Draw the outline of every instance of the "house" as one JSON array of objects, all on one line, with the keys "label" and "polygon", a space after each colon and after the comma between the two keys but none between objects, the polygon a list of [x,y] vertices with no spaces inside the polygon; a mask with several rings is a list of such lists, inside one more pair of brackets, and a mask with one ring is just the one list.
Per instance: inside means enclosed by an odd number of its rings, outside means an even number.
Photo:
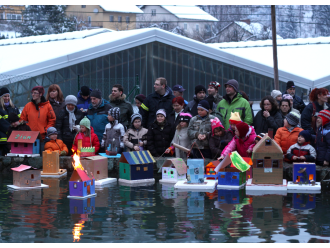
[{"label": "house", "polygon": [[70,199],[70,214],[90,214],[94,213],[95,209],[95,197],[91,197],[93,198],[81,199]]},{"label": "house", "polygon": [[293,201],[293,208],[296,209],[304,210],[307,209],[314,209],[316,206],[316,196],[315,194],[303,193],[293,193],[292,197]]},{"label": "house", "polygon": [[204,183],[204,159],[188,159],[187,162],[188,167],[187,174],[187,182],[189,185],[189,183],[193,184]]},{"label": "house", "polygon": [[70,179],[69,184],[69,188],[70,194],[67,198],[85,198],[87,197],[96,195],[95,192],[95,179],[93,178],[94,179],[89,178],[85,172],[79,168],[78,168],[76,169],[75,169]]},{"label": "house", "polygon": [[161,178],[160,182],[170,182],[175,183],[178,181],[182,180],[186,180],[187,169],[187,165],[185,163],[182,158],[175,158],[173,159],[167,159],[162,166],[162,180]]},{"label": "house", "polygon": [[266,133],[265,136],[257,143],[253,149],[252,155],[253,167],[253,173],[252,184],[283,184],[283,153],[281,147],[272,139]]},{"label": "house", "polygon": [[144,151],[123,152],[121,157],[119,161],[119,182],[134,183],[141,182],[141,179],[143,182],[154,181],[153,172],[154,163],[156,162],[153,157],[148,150]]},{"label": "house", "polygon": [[0,18],[1,20],[12,21],[21,21],[23,20],[22,16],[23,18],[22,12],[26,9],[25,5],[0,5]]},{"label": "house", "polygon": [[315,163],[293,163],[293,182],[298,183],[306,184],[310,184],[312,180],[313,181],[316,182],[316,167]]},{"label": "house", "polygon": [[157,25],[166,30],[171,30],[175,28],[178,28],[184,31],[185,34],[189,37],[193,37],[199,34],[206,33],[210,33],[212,24],[218,21],[217,19],[197,6],[195,5],[142,5],[139,9],[143,10],[143,14],[137,14],[136,19],[137,17],[136,28],[150,27],[153,25]]},{"label": "house", "polygon": [[7,142],[12,144],[11,145],[11,153],[7,154],[7,156],[32,156],[32,157],[36,156],[40,156],[39,152],[40,148],[40,140],[38,139],[39,131],[20,131],[14,130],[11,134]]},{"label": "house", "polygon": [[13,185],[19,187],[36,187],[41,186],[41,179],[40,170],[37,169],[31,166],[24,165],[20,165],[20,166],[15,168],[11,168],[12,171],[13,169]]},{"label": "house", "polygon": [[60,169],[59,164],[59,152],[57,151],[52,151],[46,150],[48,151],[43,151],[42,157],[43,161],[43,171],[41,171],[41,176],[44,177],[60,177],[65,175],[66,173],[67,175],[67,170],[65,169]]},{"label": "house", "polygon": [[221,161],[216,160],[214,161],[213,161],[206,165],[205,169],[205,173],[204,177],[207,179],[214,180],[218,179],[218,176],[216,171],[215,173],[215,169],[220,162]]},{"label": "house", "polygon": [[87,29],[98,28],[105,28],[119,31],[120,30],[130,30],[136,28],[136,15],[144,12],[138,8],[138,7],[129,3],[114,3],[110,2],[102,5],[67,5],[66,12],[66,16],[75,16],[79,22],[83,22],[83,24]]},{"label": "house", "polygon": [[104,157],[100,156],[89,156],[91,157],[81,158],[80,160],[81,164],[88,173],[89,178],[94,176],[96,182],[102,179],[108,178],[108,159]]}]

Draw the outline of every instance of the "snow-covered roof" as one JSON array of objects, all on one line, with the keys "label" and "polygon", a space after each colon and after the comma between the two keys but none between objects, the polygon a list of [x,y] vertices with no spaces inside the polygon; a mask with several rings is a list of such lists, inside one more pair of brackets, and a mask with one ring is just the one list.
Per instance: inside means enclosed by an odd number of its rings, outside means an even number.
[{"label": "snow-covered roof", "polygon": [[[153,42],[159,42],[228,64],[269,77],[273,78],[272,52],[271,47],[258,47],[235,49],[220,49],[218,44],[206,44],[156,28],[141,29],[112,32],[106,32],[99,29],[100,32],[93,35],[81,35],[80,38],[58,40],[55,36],[67,35],[68,38],[75,32],[63,34],[53,35],[53,39],[45,39],[50,42],[28,43],[22,43],[18,41],[26,38],[22,38],[0,41],[0,44],[6,42],[6,44],[0,45],[0,74],[6,75],[25,76],[36,76],[110,54]],[[286,81],[293,80],[297,86],[307,89],[311,87],[324,87],[322,85],[330,85],[330,73],[327,60],[330,56],[330,44],[295,46],[281,46],[278,48],[279,56],[279,80]],[[27,37],[36,40],[45,40],[43,36]],[[97,29],[89,32],[97,32]],[[281,48],[286,48],[286,50],[281,50]]]},{"label": "snow-covered roof", "polygon": [[143,11],[135,5],[132,5],[125,2],[126,3],[115,3],[111,1],[107,4],[100,5],[105,11],[114,12],[132,13],[143,13]]},{"label": "snow-covered roof", "polygon": [[244,29],[252,34],[261,33],[263,30],[263,25],[259,23],[253,23],[251,22],[250,24],[244,23],[246,22],[235,21],[235,23]]},{"label": "snow-covered roof", "polygon": [[217,19],[197,6],[195,5],[161,5],[161,7],[162,7],[177,17],[181,19],[194,19],[199,20],[214,21],[218,21]]}]

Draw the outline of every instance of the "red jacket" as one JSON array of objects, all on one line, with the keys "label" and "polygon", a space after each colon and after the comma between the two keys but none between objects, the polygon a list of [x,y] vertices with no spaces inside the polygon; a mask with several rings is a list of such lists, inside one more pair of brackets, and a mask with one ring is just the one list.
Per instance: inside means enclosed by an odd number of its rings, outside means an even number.
[{"label": "red jacket", "polygon": [[[93,127],[91,127],[90,132],[90,136],[92,137],[87,136],[86,137],[84,133],[81,133],[83,137],[82,142],[82,147],[95,147],[95,154],[99,151],[100,147],[100,143],[98,138],[94,131]],[[72,148],[75,152],[77,151],[78,141],[78,135],[76,135]],[[91,139],[92,143],[91,145],[90,141]]]}]

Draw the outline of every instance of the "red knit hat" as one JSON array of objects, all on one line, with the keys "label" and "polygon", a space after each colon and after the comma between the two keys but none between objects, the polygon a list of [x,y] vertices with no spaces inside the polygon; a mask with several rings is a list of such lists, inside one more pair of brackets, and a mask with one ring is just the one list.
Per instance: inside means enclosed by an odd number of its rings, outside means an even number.
[{"label": "red knit hat", "polygon": [[241,123],[237,123],[236,126],[236,127],[239,133],[239,137],[242,138],[244,138],[245,137],[249,130],[249,125],[244,122],[239,122]]},{"label": "red knit hat", "polygon": [[328,110],[323,110],[319,112],[318,117],[320,117],[322,120],[322,126],[323,126],[330,122],[330,111]]}]

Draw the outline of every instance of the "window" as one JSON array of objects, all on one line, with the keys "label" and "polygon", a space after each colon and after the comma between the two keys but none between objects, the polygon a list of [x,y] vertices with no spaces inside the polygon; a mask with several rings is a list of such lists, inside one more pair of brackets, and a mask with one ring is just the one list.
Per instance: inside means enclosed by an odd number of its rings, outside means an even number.
[{"label": "window", "polygon": [[140,167],[136,167],[136,171],[140,171]]},{"label": "window", "polygon": [[86,8],[86,5],[81,5],[81,8]]},{"label": "window", "polygon": [[31,175],[31,179],[34,179],[34,175],[32,173]]},{"label": "window", "polygon": [[166,170],[164,170],[164,174],[166,174]]},{"label": "window", "polygon": [[126,22],[127,24],[130,23],[130,17],[128,16],[126,16]]},{"label": "window", "polygon": [[4,16],[4,14],[2,13],[0,13],[0,19],[5,19]]},{"label": "window", "polygon": [[124,169],[124,175],[126,173],[126,169]]},{"label": "window", "polygon": [[97,171],[97,174],[100,174],[100,171]]},{"label": "window", "polygon": [[152,16],[156,16],[156,9],[152,9],[151,12],[151,14]]},{"label": "window", "polygon": [[73,183],[75,184],[73,185],[75,190],[77,187],[77,183]]},{"label": "window", "polygon": [[187,23],[184,23],[184,29],[186,32],[187,28]]},{"label": "window", "polygon": [[18,147],[18,143],[14,143],[14,147]]},{"label": "window", "polygon": [[122,21],[122,17],[120,16],[118,16],[118,22],[121,23]]},{"label": "window", "polygon": [[37,142],[35,140],[34,145],[35,146],[37,146]]},{"label": "window", "polygon": [[264,164],[264,160],[257,160],[257,168],[263,168]]},{"label": "window", "polygon": [[92,178],[91,183],[92,187],[93,185],[94,180]]},{"label": "window", "polygon": [[12,18],[11,14],[7,14],[7,20],[11,20]]},{"label": "window", "polygon": [[110,22],[114,22],[114,17],[115,16],[111,15],[109,17]]},{"label": "window", "polygon": [[271,146],[271,140],[269,139],[268,138],[265,142],[265,146]]},{"label": "window", "polygon": [[87,185],[86,181],[85,183],[84,181],[84,187],[88,186]]},{"label": "window", "polygon": [[91,16],[88,16],[88,25],[91,26]]},{"label": "window", "polygon": [[[144,167],[144,171],[148,171],[148,167]],[[173,173],[172,172],[172,174],[173,174]]]},{"label": "window", "polygon": [[196,31],[199,32],[199,24],[196,24]]},{"label": "window", "polygon": [[232,176],[232,179],[237,179],[237,176]]},{"label": "window", "polygon": [[167,24],[163,24],[163,28],[166,30],[168,30],[168,24],[166,23]]},{"label": "window", "polygon": [[26,184],[29,184],[29,180],[26,180]]},{"label": "window", "polygon": [[225,178],[225,175],[223,174],[219,177],[224,178]]},{"label": "window", "polygon": [[171,174],[174,174],[173,170],[171,170]]},{"label": "window", "polygon": [[28,144],[26,143],[24,143],[24,147],[28,147]]},{"label": "window", "polygon": [[272,160],[272,167],[275,168],[279,168],[279,161],[277,160]]}]

